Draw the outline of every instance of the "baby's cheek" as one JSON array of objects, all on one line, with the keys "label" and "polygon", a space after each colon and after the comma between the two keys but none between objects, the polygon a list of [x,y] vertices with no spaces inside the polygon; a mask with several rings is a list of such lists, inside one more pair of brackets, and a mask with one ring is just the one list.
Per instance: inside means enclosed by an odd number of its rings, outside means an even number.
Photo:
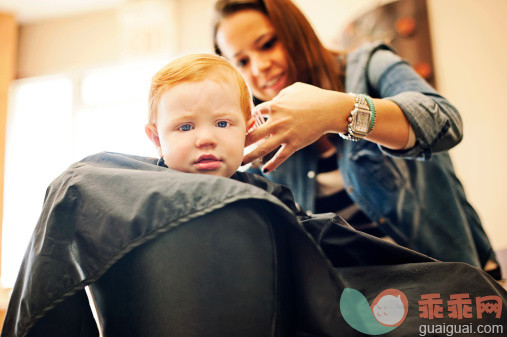
[{"label": "baby's cheek", "polygon": [[[180,166],[184,163],[184,159],[190,155],[190,150],[189,152],[188,146],[177,137],[169,137],[164,144],[163,151],[165,155],[164,158],[166,165],[170,167],[175,168]],[[171,164],[171,166],[168,165]]]},{"label": "baby's cheek", "polygon": [[244,135],[238,135],[240,136],[236,137],[236,141],[237,150],[236,148],[237,153],[241,154],[241,159],[243,156],[243,154],[245,150],[245,145],[244,147],[246,136]]}]

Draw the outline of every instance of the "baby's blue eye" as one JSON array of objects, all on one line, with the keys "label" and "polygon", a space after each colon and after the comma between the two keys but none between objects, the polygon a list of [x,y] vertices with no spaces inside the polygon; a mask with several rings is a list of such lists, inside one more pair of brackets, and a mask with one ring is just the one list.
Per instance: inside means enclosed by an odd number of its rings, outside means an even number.
[{"label": "baby's blue eye", "polygon": [[192,125],[188,124],[183,124],[185,125],[181,125],[178,129],[182,131],[189,131],[193,129],[194,127]]},{"label": "baby's blue eye", "polygon": [[225,121],[218,121],[216,125],[221,128],[227,128],[225,127],[229,126],[229,122]]}]

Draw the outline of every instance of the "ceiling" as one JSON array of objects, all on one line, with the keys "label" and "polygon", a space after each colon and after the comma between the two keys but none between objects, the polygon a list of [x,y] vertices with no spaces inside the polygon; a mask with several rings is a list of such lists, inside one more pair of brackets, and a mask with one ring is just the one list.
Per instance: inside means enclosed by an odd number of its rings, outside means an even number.
[{"label": "ceiling", "polygon": [[0,0],[0,12],[13,13],[20,23],[31,23],[42,20],[55,17],[92,11],[116,7],[130,0]]}]

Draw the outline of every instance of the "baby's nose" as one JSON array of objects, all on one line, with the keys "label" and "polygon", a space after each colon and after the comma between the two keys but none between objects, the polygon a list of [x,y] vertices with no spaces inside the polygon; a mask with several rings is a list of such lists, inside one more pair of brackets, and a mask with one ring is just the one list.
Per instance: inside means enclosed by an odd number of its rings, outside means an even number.
[{"label": "baby's nose", "polygon": [[196,144],[195,144],[197,148],[208,147],[215,147],[217,144],[217,139],[215,133],[212,131],[207,129],[203,129],[198,131],[196,138]]}]

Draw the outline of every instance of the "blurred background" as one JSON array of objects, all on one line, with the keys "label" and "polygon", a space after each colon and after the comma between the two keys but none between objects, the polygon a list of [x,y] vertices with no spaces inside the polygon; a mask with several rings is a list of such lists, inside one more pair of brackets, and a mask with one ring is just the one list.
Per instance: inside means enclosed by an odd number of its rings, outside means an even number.
[{"label": "blurred background", "polygon": [[[147,115],[147,96],[151,76],[172,58],[190,52],[212,52],[211,14],[215,0],[0,0],[0,238],[0,289],[12,287],[26,246],[39,216],[47,185],[72,163],[98,151],[111,151],[150,156],[157,156],[144,132]],[[459,109],[463,117],[465,134],[463,142],[451,151],[457,172],[491,239],[495,250],[507,250],[507,227],[503,218],[507,199],[507,180],[504,176],[507,159],[507,141],[504,136],[506,122],[504,102],[507,85],[507,46],[505,42],[507,31],[507,0],[407,0],[391,1],[369,0],[293,0],[307,16],[323,41],[330,48],[352,48],[357,42],[372,39],[385,39],[431,83]],[[8,298],[0,295],[0,310],[5,307]]]}]

